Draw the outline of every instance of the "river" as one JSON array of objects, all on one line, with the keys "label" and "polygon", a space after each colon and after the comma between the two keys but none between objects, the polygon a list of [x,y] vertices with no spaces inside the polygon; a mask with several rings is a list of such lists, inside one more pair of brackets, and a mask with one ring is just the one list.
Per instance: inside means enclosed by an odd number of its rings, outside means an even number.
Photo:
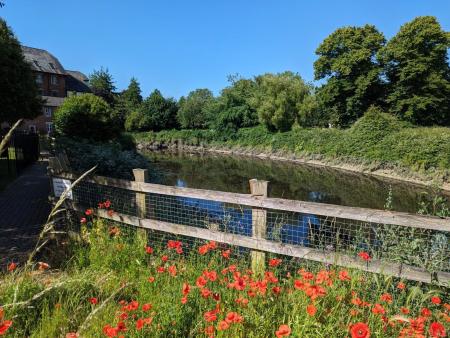
[{"label": "river", "polygon": [[175,152],[163,151],[156,151],[143,153],[151,162],[153,172],[150,176],[152,183],[242,193],[249,193],[248,179],[255,178],[269,181],[269,196],[290,199],[378,209],[384,209],[390,190],[392,198],[391,208],[396,211],[417,212],[422,201],[429,201],[438,194],[447,199],[447,205],[450,206],[450,193],[437,192],[427,187],[373,176],[330,168],[242,156]]}]

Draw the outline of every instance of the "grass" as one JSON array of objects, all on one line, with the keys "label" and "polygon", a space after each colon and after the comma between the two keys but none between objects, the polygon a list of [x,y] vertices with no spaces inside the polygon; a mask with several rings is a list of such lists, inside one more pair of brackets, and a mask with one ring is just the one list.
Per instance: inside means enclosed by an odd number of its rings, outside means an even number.
[{"label": "grass", "polygon": [[268,257],[267,270],[259,275],[251,274],[245,253],[236,248],[213,243],[194,242],[183,239],[179,242],[171,238],[151,232],[149,241],[141,232],[87,217],[87,222],[81,226],[81,241],[64,240],[54,255],[61,259],[63,251],[66,258],[60,266],[47,259],[50,266],[35,262],[31,268],[17,268],[1,275],[0,300],[4,310],[4,319],[13,321],[7,332],[12,337],[90,337],[124,336],[129,337],[262,337],[287,336],[289,331],[291,337],[350,337],[358,329],[370,331],[370,337],[395,337],[413,330],[426,335],[437,329],[450,330],[450,305],[444,304],[449,298],[449,289],[397,280],[391,277],[344,269],[280,257]]},{"label": "grass", "polygon": [[289,158],[293,156],[309,159],[319,159],[326,162],[341,164],[362,165],[368,170],[385,169],[390,169],[403,176],[410,176],[427,179],[433,179],[439,182],[450,182],[450,128],[440,127],[414,127],[399,121],[387,114],[367,114],[349,129],[343,130],[339,129],[301,128],[295,128],[291,131],[282,133],[270,133],[263,126],[239,129],[234,135],[225,136],[211,130],[177,130],[163,131],[156,133],[151,132],[130,134],[138,142],[152,142],[169,144],[182,139],[184,144],[196,146],[202,144],[211,146],[249,151],[256,153],[279,154]]}]

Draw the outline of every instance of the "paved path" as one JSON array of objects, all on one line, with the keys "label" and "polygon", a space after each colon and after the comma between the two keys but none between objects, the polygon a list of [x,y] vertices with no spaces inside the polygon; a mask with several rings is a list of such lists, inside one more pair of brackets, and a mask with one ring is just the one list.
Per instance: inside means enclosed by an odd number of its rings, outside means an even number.
[{"label": "paved path", "polygon": [[27,254],[34,246],[42,225],[45,221],[50,211],[50,204],[48,201],[48,196],[50,192],[50,186],[49,179],[46,173],[47,162],[38,162],[25,169],[21,175],[0,193],[0,267],[13,260],[20,261],[26,259]]}]

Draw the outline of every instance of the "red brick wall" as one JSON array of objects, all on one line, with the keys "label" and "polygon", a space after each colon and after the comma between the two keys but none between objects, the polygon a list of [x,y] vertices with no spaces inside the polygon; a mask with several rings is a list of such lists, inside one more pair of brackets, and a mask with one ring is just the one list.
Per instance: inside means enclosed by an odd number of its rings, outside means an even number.
[{"label": "red brick wall", "polygon": [[[35,72],[35,74],[42,74],[42,83],[37,83],[39,88],[42,92],[43,97],[44,96],[48,96],[65,97],[65,75],[56,74],[52,74],[40,72]],[[55,85],[54,86],[51,82],[51,78],[52,76],[56,76],[57,80],[57,84]]]}]

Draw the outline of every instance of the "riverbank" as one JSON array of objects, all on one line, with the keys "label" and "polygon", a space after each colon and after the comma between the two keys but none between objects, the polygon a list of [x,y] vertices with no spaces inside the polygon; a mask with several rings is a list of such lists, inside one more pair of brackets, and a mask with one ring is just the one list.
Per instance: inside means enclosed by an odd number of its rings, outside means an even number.
[{"label": "riverbank", "polygon": [[450,128],[403,128],[386,136],[375,135],[354,128],[347,130],[325,129],[299,129],[284,133],[269,134],[262,127],[241,129],[231,138],[224,138],[209,130],[174,130],[155,133],[151,132],[130,134],[139,150],[179,149],[188,152],[206,152],[255,157],[318,166],[323,166],[397,180],[419,185],[431,186],[450,191]]}]

